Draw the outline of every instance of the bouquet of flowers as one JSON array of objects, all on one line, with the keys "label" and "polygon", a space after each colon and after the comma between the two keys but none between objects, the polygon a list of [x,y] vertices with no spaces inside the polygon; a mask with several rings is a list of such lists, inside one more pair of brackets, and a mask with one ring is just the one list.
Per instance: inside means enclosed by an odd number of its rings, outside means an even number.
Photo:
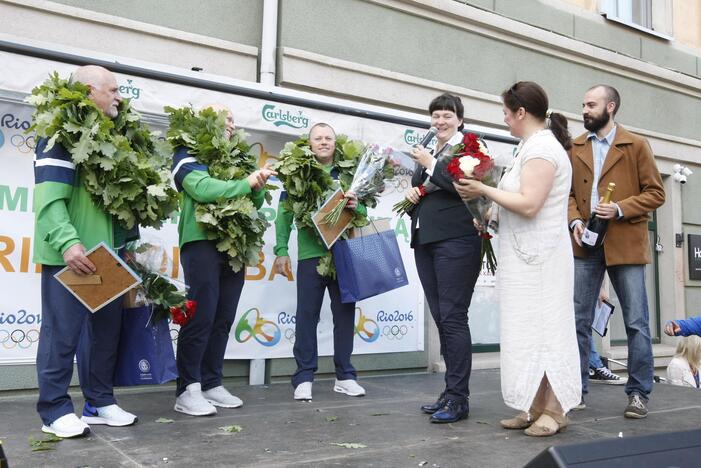
[{"label": "bouquet of flowers", "polygon": [[[366,148],[359,162],[348,191],[354,192],[358,200],[363,201],[374,197],[384,189],[385,167],[393,150],[391,148],[387,148],[380,150],[379,145],[369,145]],[[343,198],[332,210],[327,213],[321,221],[321,224],[328,224],[333,225],[337,223],[343,210],[347,206],[348,198]]]},{"label": "bouquet of flowers", "polygon": [[[405,199],[393,205],[392,210],[400,217],[410,212],[416,205],[407,199]],[[442,189],[430,181],[430,177],[427,177],[422,184],[418,187],[419,191],[419,198],[422,198],[428,194]],[[438,161],[444,161],[447,159],[452,157],[450,151],[443,151],[437,158]],[[417,165],[417,170],[420,168]]]},{"label": "bouquet of flowers", "polygon": [[[462,179],[476,179],[489,186],[496,187],[501,173],[501,167],[496,166],[484,143],[474,134],[469,133],[464,136],[462,143],[454,147],[452,153],[453,158],[447,166],[446,171],[456,182]],[[484,228],[479,232],[482,239],[482,255],[483,263],[486,256],[486,266],[488,271],[494,274],[497,264],[491,241],[492,236],[487,229],[489,220],[488,213],[493,202],[483,196],[463,201],[472,215]]]},{"label": "bouquet of flowers", "polygon": [[186,299],[187,286],[183,283],[167,276],[166,272],[171,268],[171,260],[163,246],[156,243],[139,240],[131,242],[127,245],[127,263],[142,279],[139,293],[143,296],[145,303],[152,305],[152,313],[150,321],[154,324],[161,320],[171,318],[173,322],[181,326],[186,325],[195,314],[197,305],[195,301]]},{"label": "bouquet of flowers", "polygon": [[[316,159],[310,147],[308,135],[303,135],[296,140],[285,145],[280,153],[280,159],[274,167],[288,195],[286,199],[280,202],[285,209],[293,214],[295,223],[298,229],[315,228],[311,216],[336,188],[336,184],[332,177]],[[332,164],[339,170],[338,181],[342,190],[349,190],[366,145],[358,140],[354,140],[340,133],[336,139],[336,147]],[[335,278],[335,267],[331,252],[329,251],[321,258],[317,271],[320,275]],[[369,223],[366,215],[355,209],[350,227],[362,227]],[[362,202],[368,207],[375,207],[377,202],[374,196],[367,196]],[[387,179],[393,176],[393,166],[388,162],[383,168]]]}]

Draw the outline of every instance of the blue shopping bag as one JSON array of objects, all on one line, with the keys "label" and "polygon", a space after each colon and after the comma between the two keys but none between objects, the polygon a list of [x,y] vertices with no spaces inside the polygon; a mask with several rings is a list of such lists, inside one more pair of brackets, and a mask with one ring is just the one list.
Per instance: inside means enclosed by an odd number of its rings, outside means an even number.
[{"label": "blue shopping bag", "polygon": [[155,324],[150,324],[151,310],[150,305],[134,308],[124,309],[123,316],[117,363],[115,368],[114,381],[114,386],[129,386],[149,384],[162,384],[176,379],[178,375],[168,322],[162,319]]},{"label": "blue shopping bag", "polygon": [[356,302],[407,285],[408,280],[394,231],[390,229],[350,239],[343,239],[336,241],[332,247],[332,251],[341,295],[342,303]]}]

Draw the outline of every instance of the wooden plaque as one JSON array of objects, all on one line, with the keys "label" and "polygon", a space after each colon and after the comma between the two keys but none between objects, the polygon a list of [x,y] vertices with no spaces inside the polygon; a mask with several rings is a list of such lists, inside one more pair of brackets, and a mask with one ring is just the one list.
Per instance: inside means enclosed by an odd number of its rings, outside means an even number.
[{"label": "wooden plaque", "polygon": [[141,283],[140,277],[102,241],[85,254],[96,267],[95,273],[91,275],[78,275],[74,273],[67,267],[55,274],[55,278],[62,284],[87,308],[93,313],[123,294]]},{"label": "wooden plaque", "polygon": [[324,243],[327,249],[330,249],[334,242],[340,237],[350,224],[353,218],[353,214],[350,208],[344,209],[339,218],[338,222],[333,225],[325,224],[320,224],[320,222],[326,214],[332,210],[344,197],[343,192],[339,187],[331,196],[320,208],[317,212],[312,215],[312,220]]}]

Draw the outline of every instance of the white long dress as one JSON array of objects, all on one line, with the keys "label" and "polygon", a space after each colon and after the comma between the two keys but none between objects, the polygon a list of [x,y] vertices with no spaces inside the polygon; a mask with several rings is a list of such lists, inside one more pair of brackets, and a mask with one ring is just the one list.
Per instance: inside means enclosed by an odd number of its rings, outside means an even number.
[{"label": "white long dress", "polygon": [[512,169],[502,178],[499,187],[505,191],[519,192],[522,166],[528,161],[535,158],[543,159],[553,164],[556,170],[553,186],[541,210],[530,219],[499,207],[499,253],[497,275],[497,288],[501,310],[501,382],[504,401],[509,407],[528,412],[545,373],[557,398],[566,413],[581,401],[580,363],[576,335],[573,297],[574,277],[573,255],[567,224],[567,212],[572,173],[571,165],[565,151],[550,131],[546,129],[536,133],[523,143],[515,158]]}]

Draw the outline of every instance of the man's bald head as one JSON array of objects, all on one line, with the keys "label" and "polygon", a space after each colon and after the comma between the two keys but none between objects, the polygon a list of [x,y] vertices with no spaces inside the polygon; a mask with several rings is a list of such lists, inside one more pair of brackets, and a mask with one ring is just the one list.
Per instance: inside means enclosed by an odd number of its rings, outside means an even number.
[{"label": "man's bald head", "polygon": [[211,109],[217,113],[226,112],[226,121],[225,134],[227,138],[231,138],[235,130],[234,117],[232,112],[228,106],[218,103],[214,103],[203,106],[202,109]]},{"label": "man's bald head", "polygon": [[80,66],[71,76],[71,82],[79,82],[87,85],[90,89],[89,97],[108,117],[115,118],[118,113],[118,106],[122,99],[119,93],[116,79],[113,73],[103,67],[94,65]]}]

